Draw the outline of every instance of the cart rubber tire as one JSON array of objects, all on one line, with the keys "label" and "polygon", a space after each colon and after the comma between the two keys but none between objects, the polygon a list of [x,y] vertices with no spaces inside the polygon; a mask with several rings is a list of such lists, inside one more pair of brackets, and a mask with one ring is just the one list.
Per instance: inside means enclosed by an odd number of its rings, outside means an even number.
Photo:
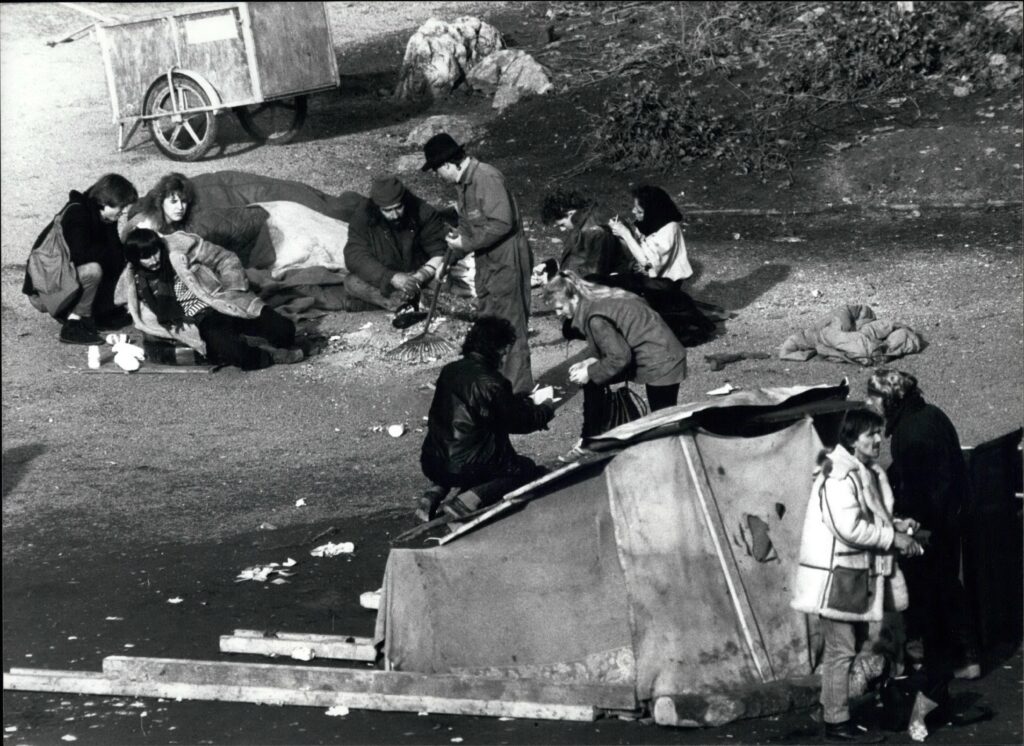
[{"label": "cart rubber tire", "polygon": [[[147,121],[154,142],[159,150],[171,159],[181,161],[195,161],[202,157],[217,140],[217,119],[214,111],[203,111],[184,116],[181,122],[174,122],[171,113],[172,105],[166,76],[161,76],[150,88],[145,98],[144,111],[147,116],[167,112],[168,116]],[[200,85],[187,76],[175,74],[172,78],[172,83],[179,102],[179,108],[207,107],[213,104]]]},{"label": "cart rubber tire", "polygon": [[288,99],[279,99],[249,106],[234,108],[235,112],[243,129],[256,141],[267,144],[279,145],[291,142],[299,132],[305,121],[307,113],[308,96],[303,95]]}]

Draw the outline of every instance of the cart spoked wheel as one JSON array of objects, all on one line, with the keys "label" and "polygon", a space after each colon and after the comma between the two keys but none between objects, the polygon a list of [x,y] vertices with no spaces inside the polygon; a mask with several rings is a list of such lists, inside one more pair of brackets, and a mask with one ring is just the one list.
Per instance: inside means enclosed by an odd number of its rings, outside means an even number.
[{"label": "cart spoked wheel", "polygon": [[301,128],[306,118],[308,97],[303,95],[287,99],[279,99],[234,109],[242,127],[252,138],[260,142],[270,144],[286,144],[293,140]]},{"label": "cart spoked wheel", "polygon": [[146,115],[159,117],[147,121],[154,141],[159,150],[171,159],[183,161],[194,161],[202,157],[216,141],[217,123],[215,113],[211,110],[188,113],[174,113],[211,106],[211,101],[203,89],[193,80],[185,76],[173,75],[170,87],[164,75],[152,85],[145,99],[144,110]]}]

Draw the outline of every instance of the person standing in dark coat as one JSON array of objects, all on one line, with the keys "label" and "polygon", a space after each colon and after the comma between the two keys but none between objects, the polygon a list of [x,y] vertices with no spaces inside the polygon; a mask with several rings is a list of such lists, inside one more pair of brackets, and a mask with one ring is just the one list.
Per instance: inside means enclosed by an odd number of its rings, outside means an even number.
[{"label": "person standing in dark coat", "polygon": [[895,512],[916,521],[922,530],[930,531],[922,557],[900,558],[911,598],[906,618],[908,639],[920,638],[923,643],[923,667],[927,680],[924,695],[940,705],[947,695],[946,688],[959,661],[968,663],[957,675],[975,679],[979,674],[974,640],[966,621],[966,598],[959,577],[961,542],[960,522],[969,494],[969,482],[959,438],[954,426],[942,410],[924,400],[915,377],[905,372],[877,369],[867,383],[868,404],[885,415],[892,459],[889,476],[895,497]]},{"label": "person standing in dark coat", "polygon": [[433,280],[439,270],[446,247],[445,238],[447,229],[438,212],[407,189],[396,176],[384,176],[375,180],[371,187],[370,198],[351,220],[344,252],[346,268],[350,271],[345,282],[346,293],[351,297],[391,311],[418,299],[421,288]]},{"label": "person standing in dark coat", "polygon": [[472,252],[475,258],[475,282],[479,314],[496,316],[509,320],[516,332],[516,341],[502,367],[502,372],[517,394],[530,392],[534,385],[528,342],[528,320],[530,309],[533,257],[517,202],[507,186],[503,175],[494,167],[467,156],[462,147],[447,133],[438,133],[424,145],[425,163],[421,169],[435,171],[443,180],[455,185],[457,193],[458,233],[448,238],[448,245],[464,256]]},{"label": "person standing in dark coat", "polygon": [[421,518],[432,519],[443,496],[451,489],[464,491],[446,503],[446,511],[458,516],[496,501],[508,492],[547,473],[532,460],[517,453],[510,442],[509,433],[530,433],[546,428],[555,411],[552,402],[536,403],[529,395],[513,393],[511,384],[500,372],[501,365],[516,341],[516,333],[508,319],[486,316],[476,320],[463,343],[461,359],[444,366],[438,379],[428,418],[427,434],[421,450],[421,465],[424,473],[437,487],[422,508]]},{"label": "person standing in dark coat", "polygon": [[[125,264],[122,246],[118,233],[118,220],[127,207],[138,200],[137,190],[126,178],[118,174],[105,174],[84,193],[71,190],[67,203],[57,218],[44,229],[34,243],[32,250],[39,248],[54,228],[59,228],[71,262],[77,274],[80,292],[69,298],[62,308],[49,309],[54,316],[63,322],[59,338],[61,342],[76,344],[102,344],[98,329],[118,329],[132,322],[123,307],[114,304],[114,289]],[[23,292],[31,297],[40,295],[36,287],[47,286],[47,277],[33,276],[33,263],[30,259],[23,286]]]}]

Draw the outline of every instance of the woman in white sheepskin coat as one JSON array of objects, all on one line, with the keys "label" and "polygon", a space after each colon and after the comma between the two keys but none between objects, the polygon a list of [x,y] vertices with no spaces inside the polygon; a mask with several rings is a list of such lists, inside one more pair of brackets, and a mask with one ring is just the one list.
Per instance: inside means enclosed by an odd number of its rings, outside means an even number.
[{"label": "woman in white sheepskin coat", "polygon": [[[820,616],[825,645],[821,673],[826,741],[835,742],[873,742],[873,737],[857,730],[849,720],[849,672],[857,651],[857,640],[864,640],[866,622],[881,620],[883,611],[901,611],[907,607],[906,586],[893,554],[919,555],[922,549],[906,532],[914,522],[892,518],[893,495],[884,472],[876,463],[881,447],[882,418],[866,409],[848,412],[837,445],[825,460],[814,483],[806,511],[792,607],[799,611]],[[844,584],[859,575],[855,582]]]}]

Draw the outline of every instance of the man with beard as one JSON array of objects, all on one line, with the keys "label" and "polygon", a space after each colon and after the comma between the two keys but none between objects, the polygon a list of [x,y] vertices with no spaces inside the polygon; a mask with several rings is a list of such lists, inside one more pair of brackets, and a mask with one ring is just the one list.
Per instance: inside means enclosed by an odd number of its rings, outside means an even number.
[{"label": "man with beard", "polygon": [[415,306],[420,290],[434,278],[442,262],[446,247],[445,237],[447,229],[439,213],[424,201],[405,188],[397,177],[390,175],[377,178],[373,183],[364,209],[358,210],[349,225],[348,240],[344,250],[345,261],[349,274],[345,282],[346,293],[352,298],[394,312],[408,304]]}]

